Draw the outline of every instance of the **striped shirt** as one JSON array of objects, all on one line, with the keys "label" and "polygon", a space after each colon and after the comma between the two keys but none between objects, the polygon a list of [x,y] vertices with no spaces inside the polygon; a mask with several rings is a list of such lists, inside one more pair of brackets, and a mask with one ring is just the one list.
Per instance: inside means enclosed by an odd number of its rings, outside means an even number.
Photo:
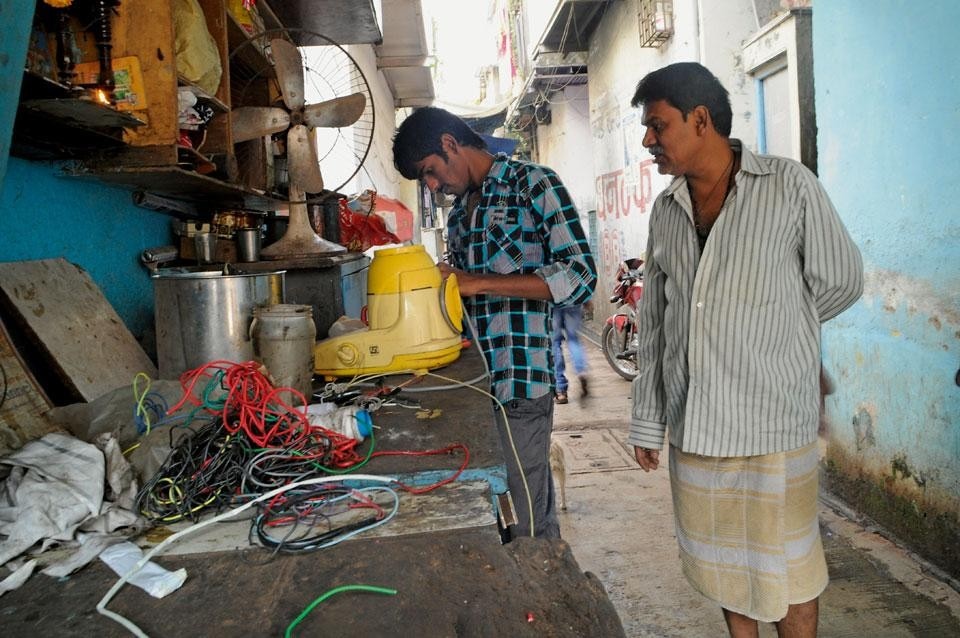
[{"label": "striped shirt", "polygon": [[678,176],[657,199],[651,213],[643,294],[638,311],[638,374],[633,385],[633,405],[628,443],[659,450],[668,425],[670,443],[689,453],[720,457],[759,455],[796,449],[816,440],[819,410],[820,324],[851,306],[862,293],[863,268],[860,255],[817,178],[799,162],[779,157],[755,155],[732,139],[733,150],[741,152],[741,170],[700,254],[686,179]]},{"label": "striped shirt", "polygon": [[491,372],[493,393],[501,401],[517,398],[534,399],[553,392],[554,380],[551,341],[551,314],[553,304],[568,305],[581,304],[589,299],[596,285],[596,267],[576,210],[564,186],[552,169],[508,158],[498,153],[482,185],[479,204],[472,214],[465,207],[467,195],[457,198],[449,216],[447,227],[451,265],[470,273],[535,274],[543,278],[550,289],[553,302],[480,294],[463,300],[477,330],[479,343]]}]

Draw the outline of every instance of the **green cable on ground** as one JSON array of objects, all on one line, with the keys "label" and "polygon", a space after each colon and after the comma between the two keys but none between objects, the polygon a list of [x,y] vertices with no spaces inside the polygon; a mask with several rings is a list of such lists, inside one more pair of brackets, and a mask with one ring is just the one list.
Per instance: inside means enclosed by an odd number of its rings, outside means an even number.
[{"label": "green cable on ground", "polygon": [[365,585],[345,585],[330,590],[323,594],[308,605],[300,614],[285,630],[284,638],[290,638],[293,630],[314,608],[327,599],[339,593],[350,591],[363,591],[387,595],[396,595],[398,592],[394,589]]}]

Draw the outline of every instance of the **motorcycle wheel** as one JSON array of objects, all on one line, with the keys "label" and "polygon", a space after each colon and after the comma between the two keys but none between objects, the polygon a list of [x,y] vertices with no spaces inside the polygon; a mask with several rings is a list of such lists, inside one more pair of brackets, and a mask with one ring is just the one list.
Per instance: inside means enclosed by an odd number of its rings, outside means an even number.
[{"label": "motorcycle wheel", "polygon": [[621,343],[622,337],[612,324],[606,324],[602,332],[601,341],[602,349],[608,363],[618,375],[627,380],[633,380],[637,374],[637,367],[634,359],[627,359],[617,358],[617,355],[624,353],[624,349]]}]

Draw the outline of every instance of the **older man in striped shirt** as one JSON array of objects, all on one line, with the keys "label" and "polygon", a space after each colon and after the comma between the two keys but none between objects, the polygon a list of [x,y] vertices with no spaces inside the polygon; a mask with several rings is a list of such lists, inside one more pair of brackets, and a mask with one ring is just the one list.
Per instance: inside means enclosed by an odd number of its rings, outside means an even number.
[{"label": "older man in striped shirt", "polygon": [[817,520],[817,434],[819,417],[820,324],[851,306],[862,293],[862,258],[814,173],[790,159],[755,154],[730,136],[732,116],[728,94],[716,77],[698,63],[677,63],[652,72],[639,82],[631,104],[643,107],[644,145],[652,154],[660,173],[677,176],[653,204],[646,257],[644,294],[638,313],[639,346],[629,440],[644,471],[656,470],[667,430],[670,444],[670,475],[682,569],[693,586],[721,605],[731,636],[758,636],[757,621],[775,622],[780,636],[816,636],[819,598],[828,580]]}]

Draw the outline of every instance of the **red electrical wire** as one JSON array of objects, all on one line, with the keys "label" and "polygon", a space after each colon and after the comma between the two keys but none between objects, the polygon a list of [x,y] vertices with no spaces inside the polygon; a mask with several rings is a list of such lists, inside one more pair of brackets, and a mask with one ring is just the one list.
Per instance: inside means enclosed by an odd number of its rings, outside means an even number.
[{"label": "red electrical wire", "polygon": [[[259,363],[252,361],[237,363],[217,359],[180,375],[180,381],[184,394],[180,401],[168,410],[168,415],[176,412],[187,402],[212,414],[220,414],[224,428],[231,434],[241,432],[255,445],[262,448],[281,448],[293,454],[298,461],[322,459],[327,467],[343,469],[362,463],[365,457],[357,451],[359,440],[309,423],[305,408],[297,409],[282,400],[281,393],[289,392],[306,406],[306,398],[294,388],[274,388],[264,374]],[[377,451],[370,456],[423,456],[449,454],[457,450],[463,450],[464,459],[459,469],[449,477],[429,486],[413,487],[397,481],[398,486],[413,494],[423,494],[455,481],[469,465],[469,450],[464,444],[456,443],[443,448],[423,451]],[[211,394],[210,383],[219,378],[220,389],[226,391],[226,397],[216,396],[216,403],[207,395]],[[206,382],[199,397],[196,392],[201,381]]]},{"label": "red electrical wire", "polygon": [[413,494],[421,494],[429,492],[454,481],[459,477],[469,464],[469,450],[463,443],[454,443],[444,448],[424,451],[384,451],[374,452],[372,457],[381,456],[423,456],[445,454],[451,453],[455,450],[460,449],[464,452],[464,459],[459,469],[452,475],[434,484],[422,487],[414,487],[407,485],[400,481],[396,481],[396,484],[404,490]]},{"label": "red electrical wire", "polygon": [[[286,403],[281,395],[288,392],[306,406],[307,400],[298,390],[291,388],[274,388],[262,371],[261,365],[253,361],[241,363],[217,360],[183,373],[179,379],[185,395],[167,414],[175,412],[188,402],[213,414],[220,413],[224,428],[231,434],[242,431],[251,442],[259,447],[279,447],[303,452],[299,457],[316,458],[325,456],[329,448],[338,467],[348,467],[362,459],[355,451],[358,442],[351,437],[310,424],[304,408],[298,409]],[[220,387],[227,392],[221,408],[204,396],[197,396],[198,383],[205,381],[204,394],[210,393],[207,386],[220,375]]]}]

